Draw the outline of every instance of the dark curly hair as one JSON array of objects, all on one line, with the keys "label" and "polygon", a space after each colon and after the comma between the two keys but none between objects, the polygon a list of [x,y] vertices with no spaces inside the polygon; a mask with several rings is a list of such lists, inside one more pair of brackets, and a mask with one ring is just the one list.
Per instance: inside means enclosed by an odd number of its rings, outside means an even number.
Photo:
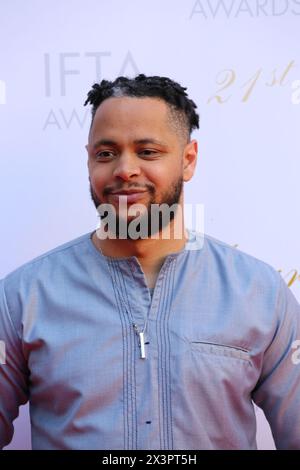
[{"label": "dark curly hair", "polygon": [[117,77],[114,81],[102,80],[99,84],[95,83],[92,88],[88,93],[84,106],[88,104],[93,105],[91,110],[92,116],[91,126],[92,126],[95,114],[97,109],[104,100],[111,97],[119,97],[123,96],[134,97],[150,97],[162,99],[168,104],[171,112],[172,122],[189,138],[191,133],[194,129],[199,128],[199,116],[196,111],[197,105],[187,95],[185,87],[167,77],[153,76],[147,76],[140,74],[134,78],[129,78],[122,76]]}]

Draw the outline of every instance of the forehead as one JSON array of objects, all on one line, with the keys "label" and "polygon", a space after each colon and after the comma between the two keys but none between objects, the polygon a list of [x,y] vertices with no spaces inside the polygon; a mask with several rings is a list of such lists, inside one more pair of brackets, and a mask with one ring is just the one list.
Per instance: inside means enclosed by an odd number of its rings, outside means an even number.
[{"label": "forehead", "polygon": [[157,98],[151,98],[145,97],[141,98],[131,97],[112,97],[103,101],[96,111],[93,122],[90,134],[90,138],[97,137],[103,133],[114,133],[118,132],[128,134],[142,134],[145,132],[155,134],[160,134],[172,133],[169,123],[169,108],[166,102]]}]

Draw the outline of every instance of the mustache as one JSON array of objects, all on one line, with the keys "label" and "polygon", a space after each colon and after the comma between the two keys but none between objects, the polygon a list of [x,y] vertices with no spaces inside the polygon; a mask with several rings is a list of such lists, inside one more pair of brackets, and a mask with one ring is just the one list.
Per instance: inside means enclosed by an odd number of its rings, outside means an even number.
[{"label": "mustache", "polygon": [[105,196],[113,192],[124,191],[130,190],[133,189],[143,190],[147,190],[152,194],[156,193],[155,192],[155,189],[153,185],[149,184],[146,184],[142,186],[138,184],[131,184],[131,185],[111,187],[109,186],[105,188],[104,187],[103,194]]}]

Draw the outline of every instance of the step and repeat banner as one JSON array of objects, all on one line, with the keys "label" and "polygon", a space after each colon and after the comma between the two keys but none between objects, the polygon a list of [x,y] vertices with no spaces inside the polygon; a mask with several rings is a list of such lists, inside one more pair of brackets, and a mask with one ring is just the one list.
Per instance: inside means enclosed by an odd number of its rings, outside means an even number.
[{"label": "step and repeat banner", "polygon": [[[169,76],[188,88],[189,95],[197,103],[200,116],[200,129],[194,135],[200,144],[196,175],[185,187],[185,203],[204,204],[205,232],[273,265],[282,275],[300,302],[300,232],[299,209],[300,173],[300,0],[126,0],[60,0],[0,0],[0,192],[1,223],[0,240],[1,252],[0,277],[41,253],[95,228],[98,220],[89,194],[86,145],[90,121],[90,109],[82,105],[92,84],[104,78],[113,79],[119,75],[134,76],[139,73]],[[30,449],[29,410],[25,405],[15,423],[15,435],[9,449]],[[270,430],[262,412],[257,408],[257,438],[259,449],[274,449]]]}]

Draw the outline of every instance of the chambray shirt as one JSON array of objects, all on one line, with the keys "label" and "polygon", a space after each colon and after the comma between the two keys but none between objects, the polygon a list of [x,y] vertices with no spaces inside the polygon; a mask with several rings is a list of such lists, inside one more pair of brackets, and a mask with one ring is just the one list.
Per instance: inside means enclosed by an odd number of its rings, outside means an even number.
[{"label": "chambray shirt", "polygon": [[[13,435],[13,421],[18,414],[18,406],[30,402],[33,449],[256,449],[256,422],[253,401],[262,408],[269,422],[278,449],[300,449],[300,366],[296,356],[295,341],[300,338],[300,306],[279,274],[267,264],[209,236],[189,231],[190,239],[182,250],[167,256],[159,272],[152,299],[142,269],[136,257],[120,258],[105,257],[94,245],[89,233],[56,248],[20,267],[0,281],[0,340],[5,343],[6,361],[0,367],[0,447],[7,446]],[[145,360],[140,357],[139,338],[133,325],[140,331],[145,327]]]}]

